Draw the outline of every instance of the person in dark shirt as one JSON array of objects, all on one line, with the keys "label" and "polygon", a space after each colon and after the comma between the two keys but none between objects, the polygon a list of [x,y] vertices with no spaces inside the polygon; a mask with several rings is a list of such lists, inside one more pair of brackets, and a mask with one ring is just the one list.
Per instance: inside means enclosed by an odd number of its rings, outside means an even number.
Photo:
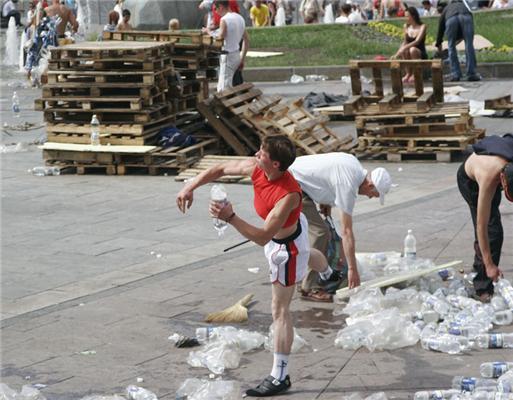
[{"label": "person in dark shirt", "polygon": [[475,51],[473,44],[474,32],[474,28],[473,17],[466,4],[461,0],[451,0],[443,9],[440,17],[436,45],[440,54],[442,51],[442,43],[445,32],[447,34],[449,59],[450,63],[451,76],[450,81],[459,81],[462,77],[456,46],[459,40],[463,39],[465,43],[467,77],[468,81],[478,81],[481,79],[475,70],[477,65]]},{"label": "person in dark shirt", "polygon": [[503,275],[498,266],[499,265],[503,241],[503,230],[499,208],[501,200],[501,189],[503,190],[506,198],[513,203],[513,134],[507,134],[502,137],[498,136],[490,136],[473,145],[474,152],[460,167],[457,173],[457,181],[459,190],[470,209],[475,235],[474,247],[475,253],[473,268],[477,273],[473,282],[476,293],[482,301],[488,301],[494,291],[493,282]]}]

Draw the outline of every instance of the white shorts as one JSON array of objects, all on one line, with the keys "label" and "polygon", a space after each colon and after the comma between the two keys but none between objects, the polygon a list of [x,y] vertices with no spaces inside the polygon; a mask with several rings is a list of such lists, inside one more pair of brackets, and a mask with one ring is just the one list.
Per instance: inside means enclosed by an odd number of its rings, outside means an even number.
[{"label": "white shorts", "polygon": [[291,286],[301,281],[306,275],[310,253],[310,249],[308,233],[308,223],[305,217],[301,212],[297,229],[290,237],[282,239],[273,239],[265,245],[264,249],[265,255],[269,263],[270,271],[270,279],[272,283],[278,282],[284,286]]}]

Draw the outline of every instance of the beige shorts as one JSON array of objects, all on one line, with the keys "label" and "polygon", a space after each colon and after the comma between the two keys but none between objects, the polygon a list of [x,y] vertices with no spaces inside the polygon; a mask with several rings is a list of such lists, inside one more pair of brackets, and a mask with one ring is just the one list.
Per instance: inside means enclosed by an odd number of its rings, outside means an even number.
[{"label": "beige shorts", "polygon": [[310,248],[308,234],[308,223],[305,217],[301,212],[296,231],[291,236],[280,240],[273,239],[265,245],[264,250],[270,269],[270,279],[272,283],[278,282],[282,285],[287,287],[294,285],[302,280],[306,274],[310,252]]}]

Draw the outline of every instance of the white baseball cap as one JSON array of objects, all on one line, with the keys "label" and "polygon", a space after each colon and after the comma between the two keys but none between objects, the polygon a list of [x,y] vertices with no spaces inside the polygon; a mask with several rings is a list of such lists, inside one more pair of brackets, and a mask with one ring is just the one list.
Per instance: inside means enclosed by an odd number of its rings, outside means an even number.
[{"label": "white baseball cap", "polygon": [[389,191],[392,185],[392,180],[390,175],[386,169],[381,167],[374,169],[371,173],[371,179],[375,187],[379,194],[380,198],[380,204],[384,206],[384,197]]}]

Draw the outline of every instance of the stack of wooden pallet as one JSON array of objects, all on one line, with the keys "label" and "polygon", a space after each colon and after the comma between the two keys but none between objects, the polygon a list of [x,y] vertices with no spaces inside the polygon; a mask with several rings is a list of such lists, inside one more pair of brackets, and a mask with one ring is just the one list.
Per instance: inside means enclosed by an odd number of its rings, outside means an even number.
[{"label": "stack of wooden pallet", "polygon": [[209,95],[208,86],[209,81],[216,79],[222,42],[198,31],[183,32],[179,31],[124,31],[120,32],[104,32],[103,36],[104,40],[119,41],[141,41],[164,42],[173,43],[172,63],[176,72],[170,81],[170,101],[176,102],[180,111],[194,109],[198,100],[207,99]]},{"label": "stack of wooden pallet", "polygon": [[246,83],[215,94],[212,100],[198,104],[198,109],[237,155],[245,155],[252,154],[258,150],[261,139],[266,136],[274,134],[286,134],[293,140],[300,154],[313,154],[348,150],[351,146],[352,139],[350,137],[340,138],[326,125],[328,118],[324,117],[315,117],[303,107],[303,99],[299,99],[289,104],[283,102],[281,96],[264,96],[260,90],[256,88],[250,83]]},{"label": "stack of wooden pallet", "polygon": [[[197,114],[189,115],[185,112],[195,108],[198,93],[194,93],[194,104],[188,106],[183,94],[188,88],[171,84],[177,80],[173,63],[174,45],[170,42],[88,42],[53,48],[49,63],[48,84],[43,87],[43,97],[36,101],[36,109],[42,110],[47,124],[48,144],[43,153],[48,164],[77,167],[78,172],[86,172],[89,167],[102,168],[109,173],[124,173],[127,166],[141,166],[151,173],[155,171],[159,161],[171,168],[187,167],[207,150],[216,151],[219,142],[217,138],[198,135],[196,144],[185,149],[174,147],[163,149],[155,146],[160,131],[179,122],[184,125],[197,118]],[[91,118],[96,114],[100,122],[100,143],[107,146],[90,146]],[[144,162],[139,162],[141,152],[151,152],[151,157],[144,157]]]},{"label": "stack of wooden pallet", "polygon": [[[385,155],[389,161],[399,161],[414,156],[414,158],[434,158],[438,161],[450,161],[452,154],[465,150],[467,146],[484,136],[484,131],[474,127],[472,118],[469,114],[469,102],[453,103],[444,103],[444,93],[441,60],[427,61],[399,61],[392,61],[351,61],[350,66],[351,86],[353,95],[344,105],[344,115],[354,117],[360,145],[354,151],[362,155]],[[374,83],[374,93],[365,94],[362,88],[361,75],[363,69],[371,69]],[[415,78],[413,93],[407,94],[403,85],[402,76],[408,68]],[[384,94],[383,73],[390,73],[392,92]],[[426,90],[424,78],[427,74],[431,76],[432,89]]]}]

